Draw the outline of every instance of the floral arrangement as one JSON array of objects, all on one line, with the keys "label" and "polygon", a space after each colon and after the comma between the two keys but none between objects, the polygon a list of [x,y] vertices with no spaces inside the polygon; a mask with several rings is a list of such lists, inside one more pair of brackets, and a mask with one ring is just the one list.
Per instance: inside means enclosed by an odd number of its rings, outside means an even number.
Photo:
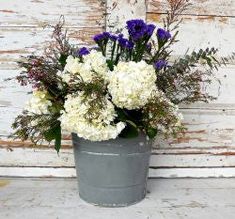
[{"label": "floral arrangement", "polygon": [[140,19],[128,20],[125,27],[127,34],[105,32],[95,35],[93,39],[96,46],[78,48],[68,42],[67,31],[63,32],[63,19],[54,27],[53,40],[43,56],[33,55],[18,63],[23,70],[16,78],[22,86],[32,85],[32,96],[21,115],[16,118],[13,127],[17,131],[13,134],[24,140],[28,139],[37,144],[43,139],[55,142],[55,150],[60,151],[62,130],[75,133],[80,137],[92,141],[103,141],[119,137],[128,138],[135,137],[141,132],[150,138],[154,138],[158,133],[162,133],[166,136],[175,135],[185,129],[182,123],[183,117],[178,108],[179,103],[192,103],[198,101],[207,102],[215,98],[202,88],[202,84],[210,84],[214,78],[214,72],[220,65],[225,63],[226,59],[219,61],[215,58],[218,51],[214,48],[196,51],[174,60],[171,56],[171,46],[177,42],[178,27],[180,22],[179,15],[189,6],[186,0],[177,5],[174,5],[174,1],[170,1],[170,7],[163,28],[158,27],[153,24],[149,24]]}]

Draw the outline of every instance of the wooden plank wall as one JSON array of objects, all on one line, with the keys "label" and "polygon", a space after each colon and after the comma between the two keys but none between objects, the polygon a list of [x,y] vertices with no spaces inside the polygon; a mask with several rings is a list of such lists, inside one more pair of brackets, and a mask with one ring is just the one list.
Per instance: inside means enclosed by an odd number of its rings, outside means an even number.
[{"label": "wooden plank wall", "polygon": [[[64,139],[64,148],[58,157],[54,150],[45,146],[31,148],[31,144],[13,141],[5,137],[11,132],[10,125],[16,114],[20,112],[24,103],[28,98],[26,94],[27,89],[23,89],[12,82],[1,82],[4,78],[16,75],[19,71],[14,62],[21,55],[26,55],[33,51],[39,51],[43,44],[50,30],[43,30],[42,26],[46,23],[52,24],[56,22],[60,14],[64,14],[66,19],[66,25],[70,30],[69,34],[73,42],[85,44],[90,43],[91,36],[104,29],[111,30],[120,28],[127,19],[140,17],[161,26],[166,12],[166,0],[160,0],[118,0],[97,1],[91,0],[73,0],[57,1],[53,0],[47,1],[42,0],[24,1],[16,0],[12,1],[2,0],[0,4],[0,137],[0,175],[43,176],[75,176],[74,161],[69,137]],[[177,139],[171,139],[167,142],[157,140],[151,161],[150,177],[218,177],[223,176],[228,177],[235,176],[235,98],[234,94],[235,88],[235,66],[232,62],[226,67],[221,68],[217,74],[223,83],[219,91],[220,95],[216,101],[208,105],[202,104],[196,104],[189,106],[181,106],[188,129],[185,135]],[[176,56],[182,55],[188,48],[194,49],[200,47],[214,46],[220,48],[220,55],[227,55],[235,50],[235,0],[192,0],[194,6],[183,15],[184,20],[179,37],[181,41],[174,47]],[[219,89],[214,83],[210,88],[212,93],[217,94]]]},{"label": "wooden plank wall", "polygon": [[[188,106],[182,106],[182,111],[184,112],[185,120],[189,129],[184,137],[174,140],[170,142],[170,147],[166,149],[163,145],[159,144],[158,149],[170,160],[177,160],[177,168],[185,167],[184,171],[179,170],[179,174],[184,174],[183,172],[190,174],[189,171],[193,171],[195,175],[202,175],[206,172],[210,176],[214,174],[218,176],[234,176],[234,169],[227,169],[234,167],[235,155],[234,151],[235,147],[235,96],[233,95],[235,90],[235,67],[234,63],[230,63],[227,67],[221,68],[217,74],[223,84],[218,92],[218,86],[215,84],[210,87],[211,92],[215,94],[217,91],[219,95],[218,100],[209,104],[195,104]],[[177,56],[184,54],[187,49],[191,51],[196,48],[216,47],[220,49],[220,56],[226,56],[235,51],[235,43],[234,39],[235,29],[235,1],[231,0],[191,0],[192,6],[182,15],[183,21],[178,38],[181,41],[174,46],[174,55]],[[158,0],[147,0],[147,21],[151,22],[162,23],[162,19],[166,16],[167,5],[166,1]],[[172,165],[166,165],[173,167],[173,162]]]}]

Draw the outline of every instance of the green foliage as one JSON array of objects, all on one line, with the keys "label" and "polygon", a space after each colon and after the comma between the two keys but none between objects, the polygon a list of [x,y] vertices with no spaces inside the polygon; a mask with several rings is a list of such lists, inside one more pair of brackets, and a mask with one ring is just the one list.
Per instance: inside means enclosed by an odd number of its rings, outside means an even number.
[{"label": "green foliage", "polygon": [[63,68],[64,68],[66,64],[66,60],[68,56],[67,54],[61,54],[59,60],[59,62]]},{"label": "green foliage", "polygon": [[152,139],[157,135],[158,131],[156,128],[149,127],[146,129],[146,133],[150,139]]},{"label": "green foliage", "polygon": [[203,83],[208,85],[212,83],[212,81],[217,81],[220,85],[220,81],[215,77],[214,71],[218,69],[222,65],[227,64],[223,61],[217,61],[216,57],[218,50],[213,48],[208,48],[204,50],[201,49],[197,52],[193,52],[189,55],[187,54],[183,57],[177,60],[169,67],[163,72],[159,72],[157,82],[158,88],[163,91],[166,95],[172,102],[176,104],[183,103],[192,103],[198,101],[208,102],[208,101],[216,99],[216,97],[210,95],[206,90],[201,90]]},{"label": "green foliage", "polygon": [[50,141],[55,140],[55,148],[58,154],[61,147],[61,128],[60,123],[59,121],[55,121],[57,122],[53,125],[55,126],[50,127],[50,129],[44,132],[44,137],[47,141],[52,142]]},{"label": "green foliage", "polygon": [[119,136],[125,138],[132,138],[137,137],[139,133],[138,131],[138,127],[133,122],[129,120],[125,120],[126,124],[126,127],[124,128]]}]

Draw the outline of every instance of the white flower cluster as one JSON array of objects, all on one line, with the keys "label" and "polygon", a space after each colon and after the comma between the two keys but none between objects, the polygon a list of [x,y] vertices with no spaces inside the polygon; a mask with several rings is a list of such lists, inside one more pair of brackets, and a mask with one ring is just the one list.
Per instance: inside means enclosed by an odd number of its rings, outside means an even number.
[{"label": "white flower cluster", "polygon": [[92,98],[89,100],[84,101],[84,97],[82,91],[75,96],[68,95],[64,105],[65,110],[63,111],[60,119],[61,123],[63,129],[71,132],[75,132],[78,136],[91,141],[102,141],[104,140],[115,139],[125,127],[125,125],[122,121],[114,125],[111,124],[117,115],[116,115],[114,107],[112,103],[107,99],[105,99],[106,105],[105,103],[105,108],[101,109],[94,118],[88,119],[87,114],[90,107],[89,102],[93,100]]},{"label": "white flower cluster", "polygon": [[153,91],[156,90],[156,74],[154,69],[152,65],[148,65],[145,61],[135,62],[132,61],[128,62],[123,62],[121,61],[115,66],[113,71],[109,73],[109,80],[108,89],[112,97],[112,100],[115,105],[121,108],[126,108],[130,110],[132,109],[136,109],[140,108],[145,105],[148,101]]},{"label": "white flower cluster", "polygon": [[71,55],[67,57],[66,64],[64,71],[61,75],[62,79],[67,83],[69,83],[71,79],[72,75],[76,74],[81,77],[83,81],[88,83],[92,81],[92,79],[95,75],[99,75],[105,79],[108,71],[108,67],[106,63],[106,59],[102,54],[102,53],[95,50],[92,50],[89,54],[83,57],[83,62],[79,62],[79,58],[75,58]]},{"label": "white flower cluster", "polygon": [[29,113],[41,115],[44,114],[50,114],[49,107],[53,105],[52,104],[50,100],[48,100],[48,95],[46,91],[35,90],[34,89],[32,98],[27,102],[25,110],[27,110]]}]

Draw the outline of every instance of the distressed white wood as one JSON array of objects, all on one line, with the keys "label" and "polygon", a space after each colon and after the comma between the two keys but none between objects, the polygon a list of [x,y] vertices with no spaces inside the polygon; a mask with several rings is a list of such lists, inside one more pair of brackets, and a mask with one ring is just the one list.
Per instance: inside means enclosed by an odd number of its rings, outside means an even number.
[{"label": "distressed white wood", "polygon": [[235,193],[234,186],[234,179],[165,179],[149,180],[148,185],[148,193],[146,199],[135,205],[124,208],[106,208],[96,207],[84,202],[79,198],[78,193],[77,183],[75,179],[35,179],[3,178],[0,182],[0,190],[1,194],[0,199],[1,204],[0,209],[0,217],[14,219],[23,218],[52,219],[56,218],[63,219],[75,219],[79,218],[90,219],[115,219],[119,218],[126,219],[169,219],[174,218],[179,219],[183,218],[198,219],[204,218],[213,219],[232,219],[235,213],[234,204],[234,197]]},{"label": "distressed white wood", "polygon": [[[220,17],[200,16],[186,15],[181,17],[184,19],[180,26],[179,31],[177,38],[180,41],[172,47],[173,52],[172,55],[179,56],[183,54],[189,49],[188,53],[193,50],[197,50],[200,48],[205,49],[208,47],[214,47],[219,49],[219,56],[226,56],[231,55],[234,50],[234,42],[233,37],[235,33],[235,17]],[[147,19],[149,22],[156,23],[161,27],[163,26],[162,20],[167,16],[165,14],[151,13],[147,14]]]},{"label": "distressed white wood", "polygon": [[[234,0],[190,0],[191,6],[183,13],[185,14],[189,14],[199,16],[203,15],[218,16],[234,16],[235,7],[235,3]],[[151,13],[166,13],[167,9],[167,1],[163,0],[147,0],[147,11]]]},{"label": "distressed white wood", "polygon": [[61,167],[57,168],[53,167],[0,167],[0,176],[15,177],[15,176],[24,177],[76,177],[76,173],[75,168],[67,168]]},{"label": "distressed white wood", "polygon": [[[205,15],[201,16],[187,15],[183,17],[184,21],[180,28],[179,38],[180,42],[173,47],[174,53],[176,56],[184,54],[188,48],[193,49],[198,48],[215,47],[220,49],[219,55],[226,56],[235,51],[233,37],[235,33],[235,17],[226,17]],[[0,62],[2,66],[7,62],[13,63],[21,55],[25,55],[37,49],[41,49],[48,33],[43,32],[40,28],[43,25],[39,23],[37,25],[20,27],[13,25],[2,25],[0,32],[0,36],[4,47],[0,49]],[[157,11],[158,12],[151,11],[146,14],[146,8],[144,0],[132,1],[121,1],[109,0],[107,3],[107,8],[106,29],[114,31],[119,29],[125,25],[126,20],[133,18],[141,18],[145,19],[146,15],[148,21],[156,23],[158,27],[162,25],[162,20],[165,15]],[[95,19],[98,24],[94,24],[89,19],[82,24],[69,24],[69,28],[71,32],[70,36],[73,41],[91,43],[92,41],[92,35],[101,31],[104,25],[103,17],[99,17]],[[69,16],[66,20],[68,20],[68,23],[76,21],[76,19]],[[55,23],[48,18],[48,23]],[[41,12],[37,12],[35,16],[39,16]],[[230,2],[226,7],[229,9]],[[81,11],[83,17],[85,13]],[[57,16],[53,15],[51,19]]]},{"label": "distressed white wood", "polygon": [[[231,150],[225,149],[213,149],[201,150],[197,149],[167,149],[159,149],[153,150],[153,153],[151,157],[150,165],[151,167],[164,168],[183,167],[181,168],[207,167],[235,167],[235,157],[230,155],[235,153],[235,149]],[[0,148],[0,166],[3,167],[23,167],[21,166],[28,167],[73,167],[75,166],[74,162],[73,151],[72,149],[62,149],[59,155],[52,149],[44,149],[14,148],[13,151],[5,148]]]},{"label": "distressed white wood", "polygon": [[113,32],[122,30],[126,25],[126,21],[130,19],[137,19],[135,18],[142,19],[146,20],[146,4],[145,0],[120,0],[122,1],[114,0],[106,0],[107,11],[106,24],[106,28],[107,30],[111,30]]},{"label": "distressed white wood", "polygon": [[235,177],[235,168],[230,167],[226,168],[220,167],[222,168],[169,168],[163,169],[165,168],[154,169],[150,168],[149,173],[149,177],[156,178],[160,178],[158,177],[165,178],[178,178],[176,177],[185,178],[192,178],[190,177],[197,178],[210,178],[208,177],[214,178],[218,178],[222,177],[226,178]]},{"label": "distressed white wood", "polygon": [[80,27],[85,26],[95,27],[99,26],[104,23],[104,17],[105,1],[101,0],[37,0],[26,0],[22,2],[22,0],[17,0],[11,1],[5,0],[1,0],[0,5],[0,26],[41,26],[45,24],[54,24],[57,22],[60,15],[64,15],[66,19],[66,26],[76,26]]},{"label": "distressed white wood", "polygon": [[[25,102],[30,97],[25,94],[29,89],[20,87],[14,82],[2,82],[3,78],[13,76],[19,72],[15,63],[19,56],[41,51],[41,49],[49,39],[50,29],[41,29],[46,23],[55,24],[58,20],[60,14],[65,15],[71,41],[77,44],[90,44],[92,35],[105,29],[115,31],[125,24],[127,19],[140,18],[157,23],[157,27],[161,26],[161,21],[166,12],[165,1],[155,0],[135,0],[131,1],[123,0],[119,1],[115,0],[100,1],[88,0],[68,0],[62,1],[28,0],[24,1],[18,0],[13,1],[1,0],[0,5],[0,127],[0,169],[0,173],[25,176],[61,176],[74,176],[74,164],[70,138],[63,141],[65,148],[58,157],[52,148],[44,147],[31,149],[29,143],[15,142],[5,137],[12,131],[10,125],[14,118],[21,110]],[[150,176],[171,177],[189,177],[224,176],[229,177],[234,175],[235,153],[235,98],[234,94],[235,84],[235,65],[230,65],[218,71],[218,76],[222,82],[219,99],[208,105],[200,103],[189,106],[182,106],[186,124],[189,129],[183,136],[176,139],[171,139],[167,142],[158,141],[151,160],[151,166],[160,168],[150,170]],[[220,0],[193,0],[194,6],[182,16],[185,19],[181,27],[179,38],[181,40],[174,48],[176,56],[182,55],[188,48],[193,48],[212,46],[220,48],[220,55],[227,55],[234,51],[235,19],[234,15],[235,1],[231,0],[224,1]],[[210,87],[210,91],[215,95],[218,91],[217,84]]]},{"label": "distressed white wood", "polygon": [[[32,53],[41,54],[49,43],[51,39],[52,28],[32,27],[0,27],[0,40],[1,44],[0,53],[0,64],[1,68],[5,67],[6,68],[17,68],[17,61],[20,60],[21,56],[26,56]],[[100,33],[103,29],[100,27],[91,27],[70,27],[68,30],[68,34],[69,40],[72,44],[76,45],[80,45],[89,44],[90,47],[93,42],[93,38],[94,34]]]},{"label": "distressed white wood", "polygon": [[91,43],[93,35],[102,31],[105,25],[105,2],[102,0],[97,1],[93,0],[68,0],[34,1],[27,0],[23,2],[20,0],[13,1],[3,0],[0,3],[0,65],[6,67],[10,65],[16,67],[15,62],[21,55],[25,55],[37,51],[41,51],[45,44],[44,42],[49,40],[49,33],[51,33],[51,29],[49,30],[43,31],[43,27],[49,25],[53,25],[59,21],[60,15],[65,15],[65,27],[70,29],[69,36],[72,41],[76,41],[76,44],[81,43]]},{"label": "distressed white wood", "polygon": [[[206,178],[210,177],[217,178],[222,177],[226,178],[235,177],[235,168],[231,167],[227,167],[225,168],[221,167],[219,168],[158,168],[150,168],[149,173],[149,178]],[[0,176],[14,177],[18,176],[19,177],[76,177],[76,173],[75,168],[71,167],[64,168],[64,167],[57,168],[53,167],[0,167]]]}]

